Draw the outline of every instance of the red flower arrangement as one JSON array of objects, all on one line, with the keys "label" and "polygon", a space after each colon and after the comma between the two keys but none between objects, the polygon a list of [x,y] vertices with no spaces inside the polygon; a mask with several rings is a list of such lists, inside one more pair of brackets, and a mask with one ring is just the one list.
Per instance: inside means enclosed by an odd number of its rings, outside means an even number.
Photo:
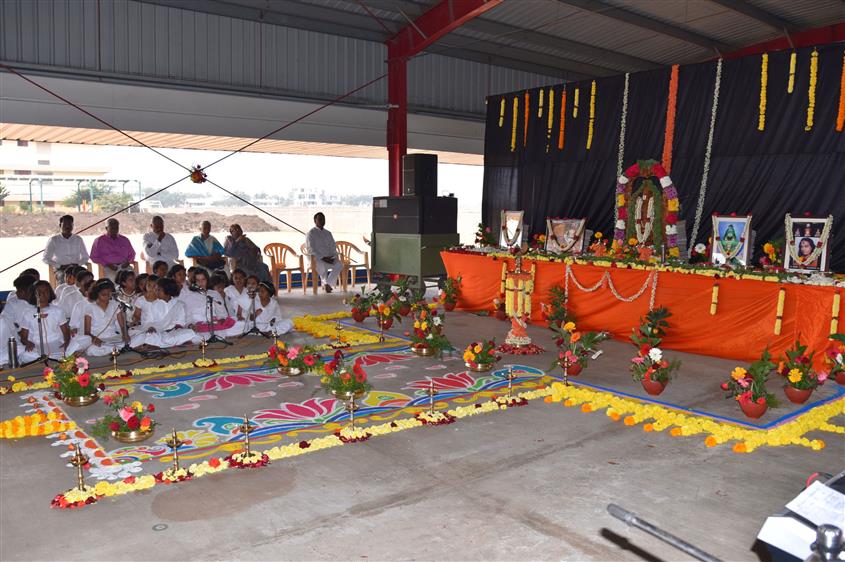
[{"label": "red flower arrangement", "polygon": [[149,414],[155,411],[154,404],[149,404],[145,407],[138,401],[126,404],[129,393],[126,389],[121,388],[114,392],[107,394],[103,397],[103,403],[112,411],[93,424],[92,433],[99,438],[105,439],[117,433],[139,431],[152,433],[156,423]]}]

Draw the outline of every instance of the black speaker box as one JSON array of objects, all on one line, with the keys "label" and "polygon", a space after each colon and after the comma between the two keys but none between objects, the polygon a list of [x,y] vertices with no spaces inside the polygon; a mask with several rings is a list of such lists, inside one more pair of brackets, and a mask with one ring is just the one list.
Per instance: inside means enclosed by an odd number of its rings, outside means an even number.
[{"label": "black speaker box", "polygon": [[416,196],[437,197],[437,154],[409,154],[404,156],[402,161],[403,171],[403,189],[402,194],[405,196]]},{"label": "black speaker box", "polygon": [[408,197],[377,197],[373,199],[373,232],[380,233],[403,234],[449,234],[457,232],[457,198],[451,197],[426,197],[410,196]]}]

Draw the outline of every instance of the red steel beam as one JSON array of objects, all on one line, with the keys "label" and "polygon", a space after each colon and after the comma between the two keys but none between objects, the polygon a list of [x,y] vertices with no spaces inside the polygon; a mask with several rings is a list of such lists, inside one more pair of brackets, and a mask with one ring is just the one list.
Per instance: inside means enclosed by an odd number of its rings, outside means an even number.
[{"label": "red steel beam", "polygon": [[402,193],[402,157],[407,153],[407,60],[420,52],[463,24],[500,4],[504,0],[442,0],[386,41],[388,52],[388,103],[387,144],[389,164],[389,195],[399,197]]}]

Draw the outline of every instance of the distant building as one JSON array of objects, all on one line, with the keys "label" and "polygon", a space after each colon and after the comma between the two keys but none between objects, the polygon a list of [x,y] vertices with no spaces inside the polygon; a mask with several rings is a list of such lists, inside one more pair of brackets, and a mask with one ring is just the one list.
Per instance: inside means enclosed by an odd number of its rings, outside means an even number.
[{"label": "distant building", "polygon": [[295,206],[309,207],[307,206],[318,206],[322,207],[326,206],[341,205],[341,199],[339,195],[326,193],[326,190],[319,190],[315,188],[294,188],[291,193],[292,204]]}]

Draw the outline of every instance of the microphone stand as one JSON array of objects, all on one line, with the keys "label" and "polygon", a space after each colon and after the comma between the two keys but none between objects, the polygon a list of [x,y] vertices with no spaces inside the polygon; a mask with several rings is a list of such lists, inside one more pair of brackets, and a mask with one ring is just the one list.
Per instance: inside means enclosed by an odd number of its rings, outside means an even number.
[{"label": "microphone stand", "polygon": [[128,331],[126,319],[126,313],[131,309],[135,308],[131,305],[118,298],[115,298],[118,304],[120,312],[123,312],[123,319],[120,323],[121,334],[123,339],[124,345],[117,352],[121,354],[132,351],[136,351],[126,341],[128,337]]},{"label": "microphone stand", "polygon": [[250,297],[251,301],[250,306],[250,310],[249,314],[252,319],[252,327],[247,331],[240,336],[241,339],[246,336],[251,334],[255,334],[260,335],[266,337],[266,335],[260,331],[257,327],[257,321],[255,312],[256,310],[255,297],[256,299],[257,292],[247,292]]},{"label": "microphone stand", "polygon": [[215,321],[213,313],[214,311],[214,298],[206,292],[207,316],[209,320],[210,332],[211,336],[206,341],[206,343],[222,343],[226,345],[231,345],[233,344],[216,335],[215,326]]}]

